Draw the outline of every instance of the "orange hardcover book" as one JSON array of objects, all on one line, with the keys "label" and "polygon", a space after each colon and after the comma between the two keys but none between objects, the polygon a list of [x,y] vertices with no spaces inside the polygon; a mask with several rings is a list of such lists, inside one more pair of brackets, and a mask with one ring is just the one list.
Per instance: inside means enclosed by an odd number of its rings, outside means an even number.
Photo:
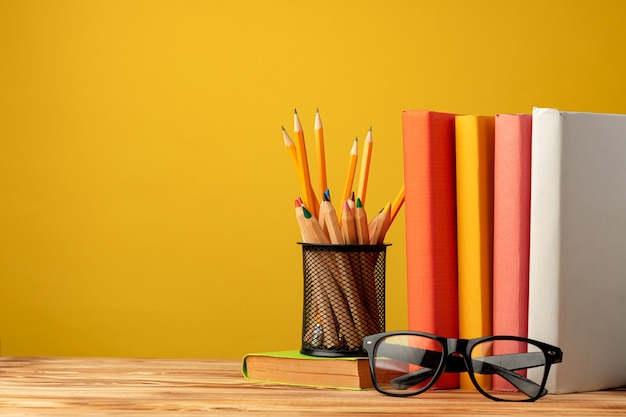
[{"label": "orange hardcover book", "polygon": [[[462,115],[456,117],[456,159],[457,207],[458,274],[459,316],[459,337],[466,339],[474,338],[492,334],[492,290],[493,246],[493,169],[495,116]],[[466,373],[460,377],[460,385],[463,390],[475,388]],[[490,376],[481,376],[486,379]]]},{"label": "orange hardcover book", "polygon": [[[410,110],[402,112],[402,124],[404,164],[406,239],[408,308],[408,325],[410,329],[454,338],[458,337],[457,248],[456,231],[455,150],[455,115],[424,110]],[[458,374],[443,374],[435,388],[457,388],[459,383]]]},{"label": "orange hardcover book", "polygon": [[[527,337],[528,332],[529,261],[530,241],[530,205],[532,114],[497,114],[495,121],[494,177],[493,288],[493,334],[502,335],[511,335]],[[503,389],[505,384],[498,385],[495,379],[493,389]]]}]

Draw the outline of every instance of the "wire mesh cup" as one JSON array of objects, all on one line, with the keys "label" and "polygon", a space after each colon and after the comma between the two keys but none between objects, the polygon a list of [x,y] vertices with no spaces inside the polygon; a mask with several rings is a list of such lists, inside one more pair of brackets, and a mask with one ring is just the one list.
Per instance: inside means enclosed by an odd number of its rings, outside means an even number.
[{"label": "wire mesh cup", "polygon": [[301,353],[312,356],[341,357],[366,355],[362,348],[363,337],[385,331],[385,284],[386,250],[387,244],[379,245],[332,245],[302,244],[304,285],[303,320]]}]

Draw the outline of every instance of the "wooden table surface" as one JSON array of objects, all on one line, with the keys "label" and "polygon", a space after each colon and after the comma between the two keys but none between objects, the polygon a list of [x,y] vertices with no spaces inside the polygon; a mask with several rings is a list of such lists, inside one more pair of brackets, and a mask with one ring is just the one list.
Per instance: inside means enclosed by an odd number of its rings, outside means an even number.
[{"label": "wooden table surface", "polygon": [[533,403],[504,403],[491,401],[475,392],[452,390],[430,392],[411,398],[395,398],[382,395],[373,390],[355,391],[293,387],[252,383],[242,377],[239,360],[83,358],[61,357],[0,357],[0,415],[25,416],[93,416],[112,415],[189,416],[210,415],[215,416],[247,413],[257,416],[277,416],[304,415],[312,417],[327,416],[386,415],[428,415],[445,416],[486,415],[509,416],[626,416],[626,390],[618,390],[562,395],[549,395]]}]

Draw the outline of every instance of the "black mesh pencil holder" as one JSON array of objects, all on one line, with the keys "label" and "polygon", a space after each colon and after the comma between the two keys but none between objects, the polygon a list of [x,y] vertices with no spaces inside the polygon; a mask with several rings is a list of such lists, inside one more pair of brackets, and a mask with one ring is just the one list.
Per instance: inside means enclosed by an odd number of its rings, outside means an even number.
[{"label": "black mesh pencil holder", "polygon": [[368,335],[385,331],[385,287],[386,245],[322,245],[302,243],[303,259],[304,287],[302,342],[301,353],[314,356],[339,357],[365,356],[362,346],[363,338]]}]

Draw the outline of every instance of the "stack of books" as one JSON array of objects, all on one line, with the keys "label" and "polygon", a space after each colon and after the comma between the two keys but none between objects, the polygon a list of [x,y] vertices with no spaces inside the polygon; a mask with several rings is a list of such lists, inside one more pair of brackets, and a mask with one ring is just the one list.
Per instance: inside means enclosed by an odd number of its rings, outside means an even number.
[{"label": "stack of books", "polygon": [[[626,385],[626,329],[622,319],[626,302],[626,186],[626,115],[566,112],[536,107],[531,114],[461,115],[428,111],[403,111],[403,127],[409,328],[449,337],[472,338],[491,334],[516,335],[533,338],[559,346],[564,352],[564,362],[551,370],[547,389],[554,393],[598,390]],[[447,379],[439,381],[439,388],[472,388],[469,380],[449,374]]]}]

